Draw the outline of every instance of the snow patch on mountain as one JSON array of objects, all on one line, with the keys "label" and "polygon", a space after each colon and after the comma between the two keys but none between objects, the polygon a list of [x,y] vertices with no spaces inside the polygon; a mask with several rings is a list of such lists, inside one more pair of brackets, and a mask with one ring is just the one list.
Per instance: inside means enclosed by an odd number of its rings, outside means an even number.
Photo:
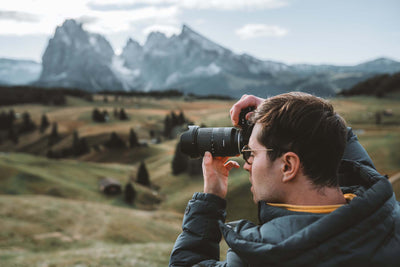
[{"label": "snow patch on mountain", "polygon": [[140,69],[130,69],[124,66],[124,61],[121,57],[115,56],[114,56],[112,60],[111,70],[121,82],[124,90],[128,91],[128,90],[132,89],[132,87],[135,83],[136,79],[137,80],[141,73]]},{"label": "snow patch on mountain", "polygon": [[189,75],[194,76],[206,76],[204,77],[216,75],[220,73],[221,72],[221,68],[217,65],[214,63],[209,64],[211,65],[205,66],[200,66],[194,69]]}]

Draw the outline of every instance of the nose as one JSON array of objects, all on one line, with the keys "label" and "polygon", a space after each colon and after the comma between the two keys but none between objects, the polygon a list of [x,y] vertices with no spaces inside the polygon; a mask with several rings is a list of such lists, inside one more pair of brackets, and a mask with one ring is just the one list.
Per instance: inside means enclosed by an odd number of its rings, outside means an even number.
[{"label": "nose", "polygon": [[246,162],[245,163],[243,167],[246,171],[250,172],[251,170],[251,165]]}]

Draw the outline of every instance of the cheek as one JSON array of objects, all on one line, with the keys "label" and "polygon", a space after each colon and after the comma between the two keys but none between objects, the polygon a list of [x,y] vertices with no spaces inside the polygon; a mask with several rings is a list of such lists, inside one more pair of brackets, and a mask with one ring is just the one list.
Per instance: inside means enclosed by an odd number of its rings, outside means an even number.
[{"label": "cheek", "polygon": [[255,158],[252,165],[252,172],[253,180],[254,180],[259,183],[263,181],[268,174],[268,170],[267,169],[265,160],[263,160]]}]

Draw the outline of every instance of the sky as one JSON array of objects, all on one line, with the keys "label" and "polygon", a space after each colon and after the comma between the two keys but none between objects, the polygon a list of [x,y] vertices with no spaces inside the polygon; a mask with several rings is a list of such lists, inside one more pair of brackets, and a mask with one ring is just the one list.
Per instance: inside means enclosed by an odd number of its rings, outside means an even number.
[{"label": "sky", "polygon": [[169,36],[180,33],[184,24],[211,40],[239,54],[246,53],[259,59],[277,61],[289,64],[320,64],[353,65],[385,56],[400,62],[400,0],[394,0],[208,0],[24,0],[3,1],[0,4],[0,58],[31,59],[40,62],[48,42],[53,35],[57,26],[61,25],[66,19],[75,19],[83,23],[85,30],[104,35],[118,55],[130,37],[143,45],[150,31],[160,31]]}]

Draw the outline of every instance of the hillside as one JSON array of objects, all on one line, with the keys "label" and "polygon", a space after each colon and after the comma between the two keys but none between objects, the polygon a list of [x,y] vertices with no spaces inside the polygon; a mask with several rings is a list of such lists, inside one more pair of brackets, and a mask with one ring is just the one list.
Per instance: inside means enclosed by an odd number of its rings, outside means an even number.
[{"label": "hillside", "polygon": [[400,94],[400,73],[396,73],[391,75],[387,74],[378,75],[356,84],[350,89],[346,91],[341,92],[341,95],[348,96],[361,95],[365,95],[381,97],[396,94]]},{"label": "hillside", "polygon": [[137,266],[166,266],[173,241],[180,232],[181,215],[172,212],[154,211],[142,211],[116,207],[92,202],[31,195],[23,196],[14,196],[0,195],[0,221],[2,228],[0,239],[0,256],[3,266],[45,266],[72,266],[86,264],[93,266],[132,266],[133,262]]},{"label": "hillside", "polygon": [[[192,100],[181,97],[167,99],[161,98],[123,96],[119,97],[96,95],[91,102],[67,95],[65,106],[32,104],[4,106],[0,111],[8,112],[11,108],[17,115],[28,111],[33,122],[39,126],[41,116],[46,113],[50,123],[57,122],[60,139],[56,144],[48,145],[51,126],[42,133],[37,129],[20,135],[19,142],[15,144],[6,138],[6,133],[0,130],[0,152],[0,221],[2,228],[0,235],[0,261],[6,266],[73,266],[77,265],[98,266],[166,266],[174,242],[180,231],[182,216],[187,202],[195,191],[203,191],[202,175],[189,176],[187,172],[173,176],[171,168],[177,138],[170,139],[162,136],[166,115],[183,110],[186,118],[198,125],[203,123],[209,127],[230,126],[229,109],[235,101],[209,100]],[[353,129],[372,158],[379,172],[391,176],[400,172],[400,106],[398,98],[351,97],[331,99],[335,107]],[[244,218],[257,222],[257,208],[252,202],[247,172],[242,169],[232,171],[230,178],[227,209],[228,221]],[[111,177],[124,185],[131,179],[138,196],[133,206],[126,204],[122,195],[107,196],[99,191],[98,182],[105,177]],[[50,159],[46,157],[47,150],[61,150],[72,146],[74,131],[78,131],[80,137],[87,139],[91,151],[79,156],[69,156],[58,159]],[[145,162],[150,177],[151,187],[142,186],[136,182],[138,168],[141,161]],[[112,131],[116,132],[126,144],[125,148],[111,149],[104,146],[103,142],[108,139]],[[94,108],[107,111],[111,115],[108,122],[102,123],[92,121],[92,112]],[[135,130],[141,143],[147,145],[131,148],[127,147],[130,128]],[[112,116],[114,108],[124,108],[130,120],[122,121]],[[150,130],[160,134],[161,143],[151,142]],[[392,115],[385,116],[377,123],[376,114],[385,112]],[[221,255],[226,252],[226,246],[222,246]],[[237,158],[238,162],[243,166],[243,159]],[[20,123],[21,116],[15,122]]]}]

